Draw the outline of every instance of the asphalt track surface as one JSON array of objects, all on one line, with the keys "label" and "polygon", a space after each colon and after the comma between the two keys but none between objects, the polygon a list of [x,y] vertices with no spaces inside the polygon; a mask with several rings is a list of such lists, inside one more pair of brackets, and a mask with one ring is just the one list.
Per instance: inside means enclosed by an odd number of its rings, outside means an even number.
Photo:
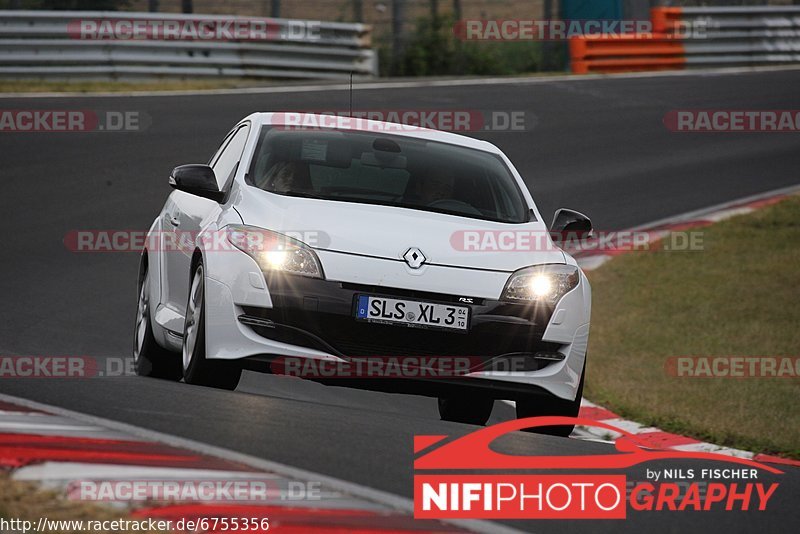
[{"label": "asphalt track surface", "polygon": [[[2,109],[58,109],[131,110],[147,113],[153,124],[140,133],[0,133],[0,211],[5,219],[0,260],[0,355],[89,355],[100,359],[129,357],[132,341],[137,255],[133,253],[71,253],[61,241],[68,231],[90,229],[147,229],[169,193],[166,177],[176,164],[206,161],[222,137],[239,118],[254,111],[345,108],[348,100],[346,91],[238,95],[0,99]],[[666,112],[678,109],[800,109],[800,71],[771,72],[560,81],[542,83],[356,90],[355,108],[523,110],[536,120],[527,132],[483,132],[471,134],[498,144],[518,166],[547,220],[556,207],[568,206],[591,215],[598,230],[619,229],[800,182],[800,133],[679,134],[669,132],[661,122]],[[464,435],[475,427],[439,421],[433,399],[358,391],[248,373],[235,393],[135,377],[80,379],[2,379],[0,391],[224,447],[408,497],[412,494],[412,435],[421,434]],[[508,522],[512,526],[535,532],[697,531],[701,532],[784,531],[800,524],[800,470],[788,467],[767,512],[630,512],[627,521]],[[604,444],[519,433],[503,438],[500,447],[519,454],[612,454],[613,448]],[[492,421],[511,418],[511,408],[497,402]],[[643,480],[644,465],[627,471],[629,480]]]}]

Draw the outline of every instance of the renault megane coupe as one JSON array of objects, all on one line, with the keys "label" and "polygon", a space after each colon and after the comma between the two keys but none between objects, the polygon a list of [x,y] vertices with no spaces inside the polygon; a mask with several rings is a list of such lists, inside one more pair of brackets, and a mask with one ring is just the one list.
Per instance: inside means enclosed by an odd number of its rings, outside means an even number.
[{"label": "renault megane coupe", "polygon": [[[413,358],[416,363],[454,357],[468,363],[457,376],[431,376],[363,381],[363,387],[438,397],[441,419],[485,425],[496,399],[515,400],[517,416],[577,415],[583,387],[591,307],[591,286],[573,258],[555,245],[550,233],[591,232],[590,220],[578,212],[561,208],[547,228],[524,181],[507,157],[491,143],[450,133],[389,123],[310,114],[258,113],[246,117],[229,132],[207,164],[175,167],[168,181],[174,189],[150,229],[140,261],[134,355],[137,374],[234,390],[244,369],[273,372],[279,360],[354,364],[374,358]],[[571,426],[538,429],[557,434],[569,434]]]}]

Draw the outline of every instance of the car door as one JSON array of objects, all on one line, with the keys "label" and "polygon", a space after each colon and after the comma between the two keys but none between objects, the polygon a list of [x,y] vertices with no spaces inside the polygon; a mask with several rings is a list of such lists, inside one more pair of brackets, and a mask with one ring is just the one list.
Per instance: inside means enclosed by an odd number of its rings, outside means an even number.
[{"label": "car door", "polygon": [[[175,246],[164,256],[166,263],[166,279],[164,286],[167,306],[184,316],[188,297],[191,275],[190,270],[196,239],[200,231],[219,217],[221,206],[215,201],[176,190],[171,194],[167,209],[165,210],[163,227],[169,233]],[[215,172],[218,187],[222,190],[229,188],[241,157],[249,132],[249,125],[245,124],[238,127],[225,138],[209,164]]]}]

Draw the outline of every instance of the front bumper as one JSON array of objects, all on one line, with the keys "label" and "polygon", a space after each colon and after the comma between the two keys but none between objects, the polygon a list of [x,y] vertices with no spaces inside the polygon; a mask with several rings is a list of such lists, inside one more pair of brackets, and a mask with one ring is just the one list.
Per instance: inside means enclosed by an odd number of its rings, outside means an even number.
[{"label": "front bumper", "polygon": [[[469,356],[477,368],[498,368],[497,360],[513,355],[531,355],[528,371],[543,367],[533,357],[538,353],[556,353],[561,345],[541,341],[553,310],[474,298],[472,304],[461,303],[453,296],[271,274],[266,280],[273,304],[273,308],[244,307],[240,321],[250,325],[256,333],[266,338],[328,352],[347,360],[360,357],[409,356]],[[358,321],[354,318],[357,295],[379,296],[467,306],[471,309],[470,328],[464,333]]]},{"label": "front bumper", "polygon": [[[470,369],[466,376],[432,381],[403,379],[400,384],[381,379],[369,388],[436,395],[453,388],[480,387],[496,398],[515,399],[522,395],[541,393],[574,400],[583,367],[588,339],[588,317],[574,311],[588,309],[584,301],[588,286],[583,275],[580,286],[568,294],[554,307],[542,308],[465,295],[473,300],[472,304],[461,303],[458,296],[414,290],[276,274],[265,277],[265,299],[256,299],[252,273],[229,278],[214,275],[215,269],[209,269],[206,290],[207,358],[242,359],[244,367],[259,370],[269,370],[269,363],[277,357],[289,356],[342,362],[371,357],[469,357]],[[355,302],[359,294],[470,306],[470,329],[464,333],[360,322],[355,319]],[[567,308],[573,309],[565,322],[563,310]],[[247,281],[247,289],[233,287]],[[328,382],[345,385],[345,379]]]}]

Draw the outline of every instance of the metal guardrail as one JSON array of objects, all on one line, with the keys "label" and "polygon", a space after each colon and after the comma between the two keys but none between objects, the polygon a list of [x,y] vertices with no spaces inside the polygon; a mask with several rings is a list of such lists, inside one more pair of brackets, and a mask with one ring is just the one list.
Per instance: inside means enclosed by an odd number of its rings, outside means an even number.
[{"label": "metal guardrail", "polygon": [[[70,78],[79,77],[97,79],[170,77],[228,77],[310,79],[347,79],[352,71],[355,78],[366,78],[378,75],[377,54],[371,47],[371,27],[361,24],[220,16],[88,11],[0,11],[0,78]],[[160,27],[170,23],[183,24],[189,27],[221,25],[224,21],[268,28],[268,38],[222,39],[167,39],[154,37],[141,39],[109,38],[85,39],[76,29],[85,20],[98,24],[120,22],[150,24]]]},{"label": "metal guardrail", "polygon": [[570,41],[571,68],[575,73],[679,69],[695,66],[752,66],[772,64],[800,64],[800,6],[716,6],[712,7],[660,7],[652,9],[653,35],[639,35],[577,38]]}]

